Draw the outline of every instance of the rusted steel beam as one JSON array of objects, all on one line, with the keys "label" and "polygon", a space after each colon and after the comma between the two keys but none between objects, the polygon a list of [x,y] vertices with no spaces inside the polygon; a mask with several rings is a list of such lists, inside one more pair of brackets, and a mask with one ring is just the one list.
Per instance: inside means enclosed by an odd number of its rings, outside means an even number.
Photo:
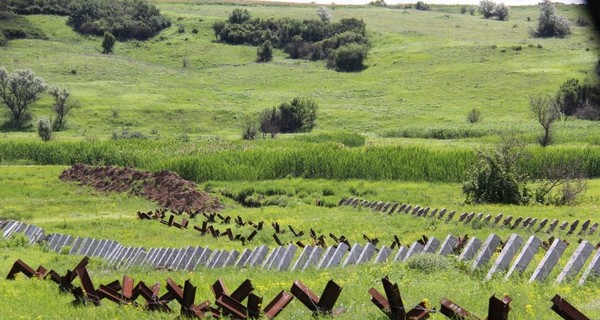
[{"label": "rusted steel beam", "polygon": [[14,263],[8,274],[6,278],[8,280],[14,280],[16,275],[20,272],[21,273],[22,273],[29,278],[31,278],[35,276],[36,275],[36,271],[31,268],[31,267],[21,260],[17,259]]},{"label": "rusted steel beam", "polygon": [[282,290],[263,310],[265,315],[268,319],[272,319],[276,317],[293,299],[292,295]]},{"label": "rusted steel beam", "polygon": [[449,318],[455,320],[481,320],[481,319],[473,315],[465,309],[451,301],[443,297],[441,301],[440,300],[441,307],[439,312]]},{"label": "rusted steel beam", "polygon": [[369,293],[371,294],[371,301],[392,320],[417,319],[417,320],[429,318],[429,311],[425,307],[425,303],[422,302],[407,312],[404,307],[403,303],[397,284],[392,284],[386,276],[382,280],[383,286],[386,293],[387,299],[374,288],[369,289]]},{"label": "rusted steel beam", "polygon": [[508,320],[508,314],[510,310],[510,306],[509,305],[512,300],[507,294],[501,300],[495,297],[496,296],[491,296],[489,300],[488,315],[486,319],[489,320]]},{"label": "rusted steel beam", "polygon": [[551,308],[554,312],[566,320],[590,320],[590,319],[573,306],[566,300],[561,297],[561,296],[557,294],[550,300],[554,303]]},{"label": "rusted steel beam", "polygon": [[291,293],[316,315],[319,314],[333,314],[333,308],[341,292],[342,288],[332,280],[329,280],[320,298],[317,296],[298,280],[293,283],[291,290]]},{"label": "rusted steel beam", "polygon": [[241,304],[242,303],[226,294],[222,294],[216,301],[217,306],[221,308],[224,314],[229,316],[235,319],[247,319],[247,308]]}]

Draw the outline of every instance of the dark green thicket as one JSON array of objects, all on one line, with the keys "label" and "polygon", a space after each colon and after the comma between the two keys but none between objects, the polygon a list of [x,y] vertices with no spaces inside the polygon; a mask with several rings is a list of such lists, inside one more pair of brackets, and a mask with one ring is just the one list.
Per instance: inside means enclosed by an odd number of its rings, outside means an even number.
[{"label": "dark green thicket", "polygon": [[7,10],[2,10],[0,7],[0,46],[6,45],[7,41],[13,39],[45,39],[46,37],[43,31],[33,25],[25,18]]},{"label": "dark green thicket", "polygon": [[[217,40],[230,44],[243,44],[259,46],[268,41],[276,48],[284,49],[289,56],[294,59],[320,60],[329,59],[334,62],[330,67],[340,71],[358,71],[364,68],[362,64],[368,50],[368,41],[366,37],[366,26],[363,21],[355,18],[346,18],[334,23],[322,19],[302,20],[287,18],[276,19],[272,18],[266,19],[252,18],[247,10],[235,9],[227,21],[216,22],[213,27]],[[344,60],[344,64],[336,65],[337,59],[333,59],[339,50],[344,50],[344,58],[349,50],[347,46],[356,45],[360,46],[360,50],[352,50],[353,53],[361,53],[353,56],[354,60],[361,59],[348,64],[348,59]]]},{"label": "dark green thicket", "polygon": [[6,4],[18,13],[21,14],[43,14],[66,15],[70,14],[69,8],[73,0],[6,0]]},{"label": "dark green thicket", "polygon": [[73,0],[69,8],[69,19],[67,23],[80,33],[87,34],[103,35],[105,32],[109,32],[117,38],[122,40],[129,39],[134,39],[143,40],[152,37],[163,29],[168,27],[172,24],[168,19],[161,15],[159,10],[153,5],[143,0]]}]

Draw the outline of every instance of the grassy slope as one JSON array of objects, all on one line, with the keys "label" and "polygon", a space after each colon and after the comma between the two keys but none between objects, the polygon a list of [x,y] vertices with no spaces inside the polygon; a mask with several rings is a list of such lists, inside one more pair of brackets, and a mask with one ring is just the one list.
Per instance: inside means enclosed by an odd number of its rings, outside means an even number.
[{"label": "grassy slope", "polygon": [[[357,16],[365,20],[373,45],[365,71],[357,74],[336,73],[325,68],[323,62],[294,61],[285,58],[285,54],[278,52],[273,63],[255,64],[255,47],[215,44],[211,26],[215,21],[225,19],[234,6],[184,3],[158,3],[159,8],[174,21],[175,25],[148,42],[134,41],[116,44],[115,55],[106,56],[99,53],[100,38],[77,36],[64,24],[65,18],[48,16],[28,16],[31,21],[46,31],[50,40],[17,40],[0,51],[0,59],[9,70],[28,67],[51,83],[69,87],[82,106],[71,118],[71,129],[60,138],[88,136],[106,138],[114,131],[126,127],[149,135],[154,128],[163,136],[177,136],[185,132],[193,137],[211,135],[238,136],[241,123],[261,110],[296,96],[309,96],[321,105],[318,130],[342,129],[378,135],[391,130],[466,127],[465,120],[468,109],[480,108],[484,121],[473,128],[484,130],[506,130],[510,128],[529,133],[536,128],[528,113],[528,96],[554,93],[563,81],[571,77],[582,79],[590,77],[596,60],[597,44],[590,29],[573,26],[573,33],[568,39],[532,39],[528,33],[536,25],[537,7],[513,8],[510,21],[504,22],[483,19],[479,16],[461,15],[457,6],[450,13],[378,8],[333,8],[334,20]],[[254,6],[249,8],[252,15],[260,17],[279,17],[314,18],[316,7]],[[597,126],[587,122],[571,121],[561,125],[559,141],[593,141],[599,137]],[[564,7],[560,11],[573,20],[583,14],[576,6]],[[35,115],[48,113],[48,98],[37,104]],[[186,33],[178,35],[176,24],[185,24]],[[190,65],[186,70],[181,67],[183,58],[189,59]],[[13,137],[27,134],[11,133],[4,136]],[[199,29],[198,35],[190,33],[193,28]],[[521,45],[522,51],[512,50]]]},{"label": "grassy slope", "polygon": [[[398,282],[407,303],[416,304],[421,298],[428,298],[434,307],[444,295],[479,315],[485,313],[487,303],[481,296],[509,294],[514,298],[511,314],[514,319],[552,319],[548,299],[555,293],[562,294],[592,318],[600,316],[596,298],[600,289],[597,282],[591,282],[579,290],[572,284],[524,284],[534,268],[529,268],[523,278],[515,277],[505,283],[499,275],[490,282],[482,283],[483,272],[473,274],[464,266],[455,264],[447,270],[429,274],[409,269],[406,264],[385,264],[319,271],[273,273],[255,269],[210,271],[203,269],[193,273],[156,271],[138,268],[127,272],[135,277],[151,283],[171,277],[182,282],[190,277],[198,287],[197,299],[211,297],[208,285],[219,277],[232,286],[250,277],[255,283],[258,294],[270,298],[282,289],[288,289],[295,278],[320,291],[326,280],[333,278],[345,287],[339,302],[351,309],[342,319],[377,318],[380,314],[368,301],[367,289],[373,286],[379,287],[378,279],[386,274]],[[449,234],[467,234],[483,238],[493,232],[505,239],[512,231],[488,228],[472,229],[456,223],[435,222],[398,215],[386,216],[362,209],[314,207],[314,200],[326,189],[334,194],[323,199],[331,201],[357,193],[371,199],[396,200],[408,203],[452,208],[458,211],[502,212],[516,216],[556,217],[562,219],[584,219],[594,212],[600,191],[600,182],[593,181],[584,203],[574,208],[537,207],[524,212],[523,208],[507,206],[462,206],[459,202],[458,186],[453,184],[428,184],[352,181],[345,182],[291,180],[251,183],[212,183],[200,187],[216,191],[226,188],[231,191],[252,187],[265,193],[269,190],[286,191],[279,201],[286,207],[271,206],[260,209],[247,209],[226,200],[225,215],[241,215],[244,219],[274,221],[284,225],[291,224],[298,229],[316,228],[317,232],[341,234],[358,241],[363,233],[379,237],[384,244],[391,241],[392,235],[397,234],[403,244],[411,243],[424,234],[441,238]],[[0,168],[1,186],[0,217],[21,219],[44,227],[47,231],[102,238],[109,237],[131,245],[183,247],[189,245],[243,249],[241,245],[223,239],[215,240],[199,236],[192,230],[166,230],[162,224],[140,221],[135,218],[135,210],[152,210],[154,205],[143,200],[114,194],[104,195],[75,185],[58,182],[57,177],[64,167],[50,166],[39,167],[9,166]],[[118,308],[109,303],[98,309],[91,308],[75,309],[67,306],[72,297],[58,295],[55,288],[48,282],[21,280],[18,284],[0,279],[5,298],[0,303],[0,312],[11,315],[11,319],[41,315],[52,318],[73,317],[100,319],[115,318],[131,319],[145,315],[128,307]],[[63,271],[77,263],[78,257],[68,257],[46,252],[43,248],[23,249],[12,241],[1,241],[0,246],[0,270],[8,270],[13,261],[20,258],[33,265],[40,264]],[[113,270],[95,258],[90,266],[95,283],[105,283],[120,277],[123,271]],[[282,319],[306,318],[307,313],[299,303],[295,302],[280,315]],[[257,235],[257,242],[275,246],[268,230]],[[559,233],[560,237],[576,243],[577,237]],[[543,251],[534,257],[533,266],[541,260]],[[599,241],[600,236],[586,237],[594,243]],[[282,240],[291,240],[289,233],[281,236]],[[575,248],[572,244],[565,255],[570,255]],[[558,268],[549,279],[556,276]],[[529,236],[523,230],[521,236]],[[441,315],[432,319],[444,319]]]}]

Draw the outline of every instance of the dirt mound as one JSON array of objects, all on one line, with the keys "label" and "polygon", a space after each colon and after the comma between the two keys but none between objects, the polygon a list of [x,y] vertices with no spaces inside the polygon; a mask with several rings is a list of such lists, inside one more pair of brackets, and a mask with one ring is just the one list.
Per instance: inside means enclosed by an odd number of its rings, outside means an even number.
[{"label": "dirt mound", "polygon": [[67,169],[59,176],[62,181],[76,181],[84,185],[88,185],[102,191],[111,192],[125,192],[145,198],[158,203],[162,207],[177,213],[189,212],[213,212],[222,208],[218,199],[196,189],[196,184],[183,179],[173,172],[167,171],[161,171],[156,173],[139,171],[132,168],[123,168],[108,166],[93,167],[78,163]]}]

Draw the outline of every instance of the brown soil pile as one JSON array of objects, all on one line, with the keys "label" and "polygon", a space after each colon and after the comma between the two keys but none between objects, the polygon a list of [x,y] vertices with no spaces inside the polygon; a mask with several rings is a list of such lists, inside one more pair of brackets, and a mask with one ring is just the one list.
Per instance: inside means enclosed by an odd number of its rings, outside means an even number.
[{"label": "brown soil pile", "polygon": [[59,176],[62,181],[76,181],[84,185],[88,185],[102,191],[111,192],[125,192],[145,198],[158,203],[162,207],[177,213],[208,212],[213,212],[222,208],[218,199],[196,189],[196,184],[181,178],[175,173],[168,171],[162,171],[154,173],[138,171],[132,168],[123,168],[108,166],[93,167],[78,163],[67,169]]}]

